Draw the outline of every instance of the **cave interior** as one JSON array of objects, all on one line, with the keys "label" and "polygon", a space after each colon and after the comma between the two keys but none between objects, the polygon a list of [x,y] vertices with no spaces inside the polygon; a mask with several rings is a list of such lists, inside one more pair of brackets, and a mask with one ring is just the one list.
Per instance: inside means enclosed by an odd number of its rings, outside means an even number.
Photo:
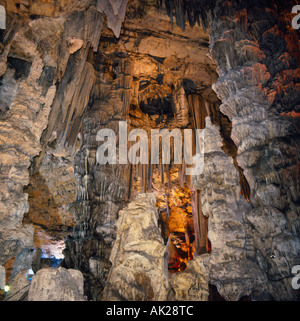
[{"label": "cave interior", "polygon": [[[0,300],[9,301],[157,301],[298,301],[300,297],[293,267],[300,265],[300,44],[299,31],[292,27],[294,1],[192,0],[90,0],[66,1],[0,0],[6,14],[6,26],[0,32]],[[200,171],[192,172],[198,165],[203,165]]]}]

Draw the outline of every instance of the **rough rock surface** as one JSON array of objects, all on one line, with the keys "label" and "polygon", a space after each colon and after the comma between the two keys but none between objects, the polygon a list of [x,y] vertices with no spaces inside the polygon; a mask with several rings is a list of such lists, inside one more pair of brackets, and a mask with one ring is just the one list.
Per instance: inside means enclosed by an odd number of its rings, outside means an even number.
[{"label": "rough rock surface", "polygon": [[13,262],[13,266],[12,271],[8,273],[6,283],[9,278],[9,290],[4,300],[13,301],[26,301],[30,284],[31,278],[42,266],[41,262],[41,258],[42,250],[38,248],[23,248],[16,257]]},{"label": "rough rock surface", "polygon": [[38,271],[34,276],[32,280],[28,295],[28,301],[85,301],[86,299],[83,293],[83,276],[81,272],[77,270],[69,269],[68,270],[60,267],[61,268],[44,268]]},{"label": "rough rock surface", "polygon": [[[167,15],[157,12],[153,5],[137,22],[131,14],[134,9],[132,2],[118,41],[109,29],[103,27],[101,40],[97,53],[89,55],[87,64],[93,68],[92,77],[94,82],[78,81],[82,89],[76,89],[75,83],[61,85],[61,92],[66,92],[66,102],[71,100],[74,89],[84,95],[89,94],[89,100],[85,111],[82,110],[75,99],[73,103],[77,110],[74,115],[83,123],[79,127],[79,149],[76,154],[74,172],[76,180],[76,199],[70,207],[77,224],[71,237],[66,240],[65,263],[67,267],[80,269],[85,275],[85,290],[90,298],[99,299],[107,277],[110,266],[109,258],[116,235],[116,223],[119,210],[138,193],[148,191],[152,179],[150,166],[114,165],[103,165],[97,164],[96,152],[101,143],[97,141],[97,132],[104,128],[113,130],[118,138],[118,120],[128,120],[128,130],[135,128],[142,128],[148,131],[152,128],[172,128],[188,126],[189,105],[187,101],[187,93],[194,93],[193,105],[197,106],[197,97],[211,109],[217,104],[217,99],[210,87],[216,77],[212,63],[206,55],[208,51],[208,38],[198,26],[201,41],[196,37],[191,28],[184,31],[177,27],[172,30]],[[177,226],[177,232],[181,227],[180,238],[174,235],[173,239],[177,241],[179,250],[186,242],[185,255],[193,239],[189,242],[184,230],[186,225],[192,231],[193,225],[190,212],[184,212],[175,223],[176,212],[175,207],[180,208],[175,191],[172,204],[175,215],[171,215],[170,226]],[[77,138],[77,130],[74,121],[68,134],[59,134],[65,125],[58,126],[58,138],[63,137],[62,141],[71,148]],[[80,75],[79,65],[82,64],[85,56],[80,56],[81,62],[71,62],[64,77],[70,77],[73,73]],[[187,204],[188,198],[182,197],[183,203]],[[162,188],[155,193],[163,195]],[[189,214],[189,223],[183,221]],[[186,46],[189,38],[192,46]],[[140,181],[134,185],[135,178]],[[178,195],[183,194],[177,188]]]},{"label": "rough rock surface", "polygon": [[196,257],[195,259],[188,261],[188,267],[184,271],[177,273],[172,274],[170,278],[170,282],[175,293],[174,301],[208,301],[209,296],[208,271],[207,267],[209,258],[209,254],[204,254]]},{"label": "rough rock surface", "polygon": [[27,301],[29,288],[30,288],[31,282],[28,278],[28,269],[23,269],[25,270],[19,270],[19,271],[15,276],[9,283],[9,290],[6,295],[5,300],[8,301]]},{"label": "rough rock surface", "polygon": [[[2,101],[0,129],[1,135],[1,175],[0,179],[1,201],[0,221],[1,249],[0,261],[5,262],[11,257],[17,254],[20,249],[25,246],[32,246],[33,240],[33,225],[22,225],[23,215],[29,210],[28,195],[23,193],[23,187],[29,184],[29,168],[34,157],[42,151],[41,137],[48,124],[48,119],[57,88],[54,84],[57,78],[58,70],[65,70],[64,59],[68,62],[69,54],[65,37],[71,36],[72,30],[66,22],[70,3],[65,7],[66,11],[64,15],[57,17],[57,13],[62,9],[52,4],[43,2],[40,11],[36,11],[37,6],[16,5],[12,2],[5,4],[7,15],[7,30],[1,48],[1,61],[6,62],[8,66],[4,71],[6,82],[2,88],[2,93],[10,88],[14,89],[9,97]],[[27,14],[37,15],[37,19],[26,19]],[[61,52],[57,49],[61,43]],[[13,77],[7,77],[7,74],[13,74]]]},{"label": "rough rock surface", "polygon": [[[35,56],[31,66],[29,76],[19,84],[19,89],[15,96],[5,117],[0,124],[1,138],[1,162],[2,166],[1,177],[1,215],[0,213],[1,227],[0,234],[2,243],[5,241],[19,243],[19,246],[32,246],[33,230],[31,225],[23,226],[22,223],[23,215],[28,209],[28,195],[23,193],[23,186],[27,185],[29,181],[29,174],[28,169],[31,157],[37,155],[40,151],[39,139],[43,130],[47,125],[47,119],[54,96],[55,92],[55,87],[51,86],[47,92],[46,96],[42,96],[42,86],[38,86],[38,80],[42,73],[43,68],[41,57]],[[11,252],[12,257],[17,252]],[[1,255],[1,263],[3,259]]]},{"label": "rough rock surface", "polygon": [[193,175],[193,183],[194,187],[201,190],[201,206],[203,214],[209,218],[208,225],[208,236],[212,244],[211,262],[222,262],[228,260],[238,260],[245,256],[245,247],[246,237],[244,223],[244,213],[252,207],[240,193],[239,178],[239,174],[233,163],[233,159],[227,155],[222,148],[222,141],[218,127],[211,123],[210,117],[206,117],[206,126],[204,130],[204,161],[203,172],[199,175]]},{"label": "rough rock surface", "polygon": [[165,259],[166,248],[164,245],[158,226],[158,214],[155,206],[156,200],[154,194],[139,194],[137,198],[128,205],[120,214],[117,225],[117,235],[115,243],[111,253],[110,259],[112,266],[103,294],[103,300],[156,301],[161,301],[166,300],[169,288],[167,263]]},{"label": "rough rock surface", "polygon": [[113,0],[98,0],[97,3],[97,9],[101,12],[105,13],[107,17],[107,21],[108,27],[112,29],[116,37],[118,38],[120,34],[122,24],[123,20],[124,22],[127,5],[128,0],[123,0],[119,1]]},{"label": "rough rock surface", "polygon": [[86,280],[86,290],[89,296],[98,300],[105,283],[108,272],[100,273],[100,278],[95,277],[95,271],[90,259],[101,259],[106,266],[102,272],[107,271],[110,265],[109,260],[110,253],[115,237],[118,212],[125,204],[128,197],[128,180],[129,176],[128,165],[101,164],[97,163],[97,149],[102,143],[96,139],[98,131],[103,128],[112,129],[118,135],[119,120],[125,120],[130,101],[132,77],[131,73],[132,67],[130,58],[115,57],[116,70],[112,71],[115,79],[111,78],[106,81],[105,76],[104,63],[110,63],[112,59],[97,55],[94,59],[100,63],[95,66],[96,77],[92,94],[92,103],[84,116],[81,134],[82,143],[74,159],[74,168],[76,183],[76,192],[75,201],[71,204],[69,209],[73,214],[77,224],[71,237],[66,240],[65,261],[66,266],[84,271]]},{"label": "rough rock surface", "polygon": [[239,175],[237,170],[233,163],[233,159],[227,155],[222,148],[222,142],[218,127],[212,124],[210,118],[207,116],[204,134],[204,166],[202,174],[193,176],[193,184],[195,188],[201,190],[201,205],[203,214],[208,217],[208,237],[211,243],[211,253],[207,261],[208,267],[208,277],[210,284],[216,285],[220,294],[227,300],[237,300],[243,296],[251,294],[256,287],[260,286],[266,282],[266,275],[259,268],[257,264],[247,260],[247,238],[245,222],[245,213],[253,208],[240,193],[239,179]]},{"label": "rough rock surface", "polygon": [[[55,147],[55,137],[49,143],[38,171],[30,176],[29,185],[25,187],[25,192],[28,193],[28,199],[30,207],[28,212],[23,216],[23,224],[33,223],[34,227],[34,233],[33,242],[35,247],[39,247],[43,252],[43,257],[49,257],[54,256],[57,258],[63,258],[59,243],[64,243],[64,238],[71,233],[75,223],[74,217],[69,210],[69,205],[74,201],[75,197],[76,189],[73,164],[74,160],[74,156],[70,155],[69,151],[63,148]],[[50,147],[51,143],[53,148]]]},{"label": "rough rock surface", "polygon": [[[42,1],[38,3],[25,1],[18,2],[1,0],[1,4],[6,8],[6,31],[1,34],[0,59],[2,77],[0,107],[1,115],[0,126],[1,142],[0,151],[1,167],[0,188],[1,192],[0,229],[1,247],[0,256],[0,263],[3,263],[15,255],[25,246],[33,246],[33,225],[22,225],[23,214],[29,210],[28,195],[23,192],[23,187],[29,184],[29,167],[34,164],[34,171],[38,170],[55,125],[60,140],[73,133],[72,139],[76,139],[78,131],[78,119],[86,106],[89,93],[88,83],[92,83],[93,79],[90,66],[86,61],[89,49],[97,51],[102,27],[105,16],[97,10],[96,3],[86,0],[75,4],[71,1],[65,1],[61,3]],[[113,9],[114,16],[119,22],[119,12],[123,16],[127,1],[124,2],[121,12],[114,11],[118,7],[119,1],[108,1]],[[85,80],[87,90],[80,95],[81,87]],[[69,125],[75,109],[73,127]],[[65,88],[72,76],[74,80]],[[109,17],[112,29],[114,21]],[[74,68],[79,78],[74,77]]]},{"label": "rough rock surface", "polygon": [[230,9],[223,2],[218,0],[211,17],[210,40],[210,55],[217,62],[219,77],[213,88],[222,102],[220,109],[232,122],[231,137],[237,147],[237,162],[243,170],[250,187],[250,199],[253,209],[244,214],[244,229],[239,231],[247,237],[247,257],[257,263],[262,273],[266,274],[268,282],[259,290],[267,294],[265,299],[286,300],[296,300],[297,292],[291,288],[291,269],[299,260],[300,255],[299,230],[299,153],[299,136],[297,128],[298,121],[296,116],[292,117],[299,108],[300,94],[299,83],[292,80],[299,77],[299,42],[294,30],[283,20],[272,6],[267,11],[263,4],[247,8],[235,1]]},{"label": "rough rock surface", "polygon": [[40,268],[40,261],[42,252],[41,249],[37,248],[33,249],[27,248],[23,248],[21,252],[17,255],[14,261],[13,270],[11,275],[11,279],[12,279],[17,275],[20,270],[27,270],[31,269],[35,274]]}]

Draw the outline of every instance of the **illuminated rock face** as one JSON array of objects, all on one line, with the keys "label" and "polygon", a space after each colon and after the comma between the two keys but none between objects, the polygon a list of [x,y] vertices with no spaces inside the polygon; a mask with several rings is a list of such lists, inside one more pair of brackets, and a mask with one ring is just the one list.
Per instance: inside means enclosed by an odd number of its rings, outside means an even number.
[{"label": "illuminated rock face", "polygon": [[182,272],[172,274],[170,281],[175,294],[175,296],[171,299],[181,301],[208,301],[209,297],[209,287],[208,274],[209,276],[207,265],[209,258],[209,254],[203,254],[188,262],[188,268]]},{"label": "illuminated rock face", "polygon": [[60,268],[44,268],[38,271],[36,275],[33,277],[28,294],[28,301],[87,301],[83,293],[83,276],[81,272],[77,270]]},{"label": "illuminated rock face", "polygon": [[[23,187],[29,184],[29,166],[31,173],[39,175],[45,168],[40,168],[48,144],[55,133],[58,149],[72,146],[65,153],[68,158],[72,154],[78,132],[79,122],[88,99],[93,81],[92,67],[86,61],[89,49],[97,51],[105,13],[98,11],[96,5],[91,5],[90,1],[82,1],[76,5],[68,0],[58,4],[43,1],[36,3],[3,1],[6,12],[6,30],[1,32],[0,65],[0,76],[2,77],[0,106],[1,114],[1,183],[0,227],[1,245],[0,262],[4,263],[19,252],[25,246],[40,246],[35,237],[31,223],[45,227],[50,223],[61,229],[62,225],[72,227],[74,221],[67,209],[67,198],[76,190],[71,187],[63,197],[52,190],[53,184],[50,180],[56,180],[58,189],[64,190],[64,183],[59,184],[54,176],[47,174],[50,192],[49,203],[61,203],[58,216],[54,205],[52,209],[46,204],[47,209],[43,214],[48,217],[43,220],[36,216],[37,208],[32,208],[22,224],[24,214],[29,211],[28,195],[23,192]],[[112,14],[118,20],[120,15],[114,10]],[[42,188],[40,199],[47,197]],[[109,1],[114,9],[117,2]],[[49,173],[56,168],[49,165]],[[54,162],[59,162],[59,157],[53,157]],[[68,125],[72,119],[73,127]],[[116,26],[116,33],[120,27]]]},{"label": "illuminated rock face", "polygon": [[[96,70],[99,74],[95,82],[95,90],[92,94],[94,101],[83,117],[83,124],[81,132],[82,144],[74,158],[74,171],[76,182],[76,193],[74,201],[70,205],[70,210],[73,214],[77,224],[72,234],[66,241],[66,248],[64,252],[66,258],[65,263],[68,268],[75,268],[83,271],[86,279],[86,293],[95,299],[99,299],[107,278],[110,266],[109,257],[116,235],[116,224],[118,217],[118,211],[125,205],[128,198],[129,173],[128,165],[101,165],[97,163],[96,154],[100,143],[96,139],[98,131],[103,128],[108,128],[115,131],[118,136],[119,120],[125,120],[131,93],[131,60],[126,58],[117,58],[114,62],[117,67],[115,79],[107,83],[101,83],[103,74],[102,65],[96,65]],[[98,92],[100,85],[102,90]],[[109,63],[109,59],[104,62]]]},{"label": "illuminated rock face", "polygon": [[241,296],[250,295],[255,287],[259,286],[266,283],[266,277],[256,264],[247,259],[247,237],[246,230],[245,215],[252,207],[248,201],[241,195],[241,189],[239,183],[239,175],[237,170],[233,163],[233,159],[227,155],[222,148],[222,142],[218,127],[212,124],[209,117],[207,117],[204,133],[204,168],[203,173],[197,176],[193,176],[193,182],[194,188],[201,190],[201,202],[203,214],[208,217],[208,237],[211,243],[211,254],[206,260],[209,278],[209,283],[215,285],[222,296],[227,300],[238,300]]},{"label": "illuminated rock face", "polygon": [[1,212],[0,219],[2,223],[0,229],[1,241],[6,249],[11,248],[11,253],[7,255],[1,256],[1,262],[16,254],[15,250],[20,250],[20,246],[32,246],[33,230],[31,225],[22,226],[23,214],[28,211],[28,195],[23,193],[23,187],[29,183],[29,174],[28,170],[31,158],[38,154],[41,150],[39,141],[42,131],[47,127],[47,121],[53,99],[56,91],[55,86],[51,86],[46,89],[46,95],[42,95],[43,87],[38,85],[38,81],[43,71],[43,66],[41,58],[37,56],[35,52],[31,52],[33,61],[27,78],[20,81],[18,90],[10,106],[8,111],[1,122],[1,161],[2,165],[1,178],[1,189],[2,193],[1,204]]},{"label": "illuminated rock face", "polygon": [[[149,8],[149,14],[137,23],[133,20],[127,20],[125,29],[117,42],[111,31],[103,28],[98,52],[89,55],[88,64],[93,66],[93,83],[87,108],[82,117],[82,125],[80,131],[81,143],[74,159],[74,170],[76,181],[76,199],[70,207],[77,224],[71,237],[66,240],[65,263],[67,267],[79,269],[84,272],[86,292],[90,298],[100,299],[107,279],[111,264],[109,259],[116,236],[116,225],[119,210],[123,208],[129,200],[133,200],[141,192],[154,192],[160,200],[160,227],[164,228],[163,238],[166,243],[170,235],[170,241],[178,249],[174,251],[175,263],[180,263],[180,259],[176,251],[181,251],[182,261],[193,258],[194,249],[193,222],[191,211],[190,196],[187,184],[181,173],[181,185],[177,168],[167,165],[131,165],[103,165],[97,164],[96,152],[101,143],[97,141],[97,132],[104,128],[113,130],[118,137],[118,125],[120,120],[127,121],[129,130],[136,128],[150,132],[151,128],[168,129],[191,127],[190,108],[201,103],[203,109],[213,110],[218,101],[211,88],[211,84],[217,79],[210,61],[205,55],[208,51],[208,37],[199,29],[202,41],[196,41],[189,47],[182,46],[189,43],[188,39],[194,39],[195,35],[191,29],[185,32],[177,28],[173,31],[176,35],[171,34],[159,36],[165,27],[170,29],[169,23],[161,13],[157,14],[154,8]],[[194,95],[188,105],[187,93]],[[167,216],[167,206],[171,208],[169,222]],[[83,82],[84,89],[79,92],[87,92],[85,82]]]},{"label": "illuminated rock face", "polygon": [[165,260],[166,250],[158,225],[158,214],[155,206],[156,200],[154,194],[139,194],[135,200],[128,204],[126,208],[120,212],[120,216],[117,225],[117,234],[115,243],[111,253],[110,259],[112,266],[103,295],[103,300],[125,300],[134,301],[138,300],[155,301],[163,301],[167,299],[169,287],[167,261]]},{"label": "illuminated rock face", "polygon": [[23,216],[23,224],[33,224],[35,229],[33,240],[34,247],[42,249],[44,258],[54,256],[57,258],[63,258],[62,250],[64,247],[64,237],[71,232],[76,223],[73,216],[69,210],[69,204],[75,200],[76,188],[74,173],[74,165],[73,167],[74,157],[66,149],[52,148],[48,146],[38,172],[30,176],[29,184],[24,190],[28,195],[28,200],[30,207],[28,212]]},{"label": "illuminated rock face", "polygon": [[[41,6],[26,6],[9,1],[5,5],[7,12],[7,23],[6,34],[1,34],[3,41],[1,45],[1,66],[5,64],[7,68],[1,68],[1,73],[6,81],[2,89],[5,99],[1,99],[1,193],[1,211],[0,215],[1,225],[0,229],[1,241],[1,248],[0,261],[4,262],[16,254],[25,246],[33,246],[33,225],[22,225],[23,215],[29,210],[28,195],[23,193],[23,187],[29,184],[29,166],[34,170],[33,159],[39,155],[43,155],[43,149],[47,147],[41,143],[41,138],[50,122],[52,106],[57,90],[55,83],[58,78],[59,71],[64,73],[70,53],[67,49],[66,38],[73,36],[75,17],[81,16],[81,22],[92,18],[90,14],[95,9],[91,8],[88,15],[74,13],[72,21],[68,20],[69,8],[66,2],[66,10],[62,16],[57,17],[59,11],[63,9],[47,2],[42,2]],[[30,20],[25,17],[29,15],[38,15],[37,19]],[[86,32],[85,42],[89,39],[90,33]],[[6,95],[7,90],[11,91],[11,95]]]}]

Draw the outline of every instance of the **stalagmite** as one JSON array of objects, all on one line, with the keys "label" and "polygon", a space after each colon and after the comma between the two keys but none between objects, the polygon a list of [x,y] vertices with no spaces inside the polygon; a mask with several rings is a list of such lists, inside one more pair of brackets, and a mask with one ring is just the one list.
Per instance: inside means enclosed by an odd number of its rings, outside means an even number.
[{"label": "stalagmite", "polygon": [[[0,25],[5,14],[5,28],[0,30],[0,267],[0,288],[9,281],[12,286],[8,293],[0,292],[0,300],[6,296],[7,300],[65,299],[94,300],[298,300],[291,268],[299,264],[300,250],[299,196],[300,184],[299,148],[300,64],[299,35],[295,29],[295,5],[293,0],[280,1],[164,0],[3,1],[4,12],[0,12]],[[25,252],[31,257],[36,252],[38,264],[34,264],[35,280],[30,283]],[[42,255],[34,249],[41,248]]]},{"label": "stalagmite", "polygon": [[97,8],[100,12],[104,12],[106,14],[108,22],[108,27],[112,29],[116,37],[118,38],[120,34],[121,28],[122,23],[125,17],[126,8],[128,0],[116,1],[118,0],[98,0],[97,3]]},{"label": "stalagmite", "polygon": [[157,211],[155,207],[156,200],[154,194],[140,194],[133,202],[129,203],[127,207],[121,212],[117,227],[117,238],[110,257],[112,264],[112,268],[104,291],[103,300],[145,300],[149,301],[166,300],[168,292],[169,286],[167,274],[167,267],[164,256],[166,250],[157,225]]}]

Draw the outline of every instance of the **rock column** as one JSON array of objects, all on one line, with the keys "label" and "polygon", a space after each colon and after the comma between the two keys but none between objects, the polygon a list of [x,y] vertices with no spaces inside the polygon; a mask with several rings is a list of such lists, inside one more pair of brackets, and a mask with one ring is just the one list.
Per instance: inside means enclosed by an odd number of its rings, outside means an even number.
[{"label": "rock column", "polygon": [[267,276],[268,282],[261,289],[265,299],[288,300],[295,299],[296,293],[291,286],[291,269],[299,260],[300,253],[299,232],[299,172],[299,136],[297,130],[300,95],[300,86],[296,80],[299,76],[299,41],[295,32],[283,16],[283,12],[290,9],[278,7],[277,12],[271,4],[268,8],[264,3],[241,5],[239,1],[229,2],[217,1],[211,17],[210,35],[211,39],[210,52],[218,67],[219,78],[213,88],[222,102],[220,110],[229,117],[232,123],[231,137],[237,147],[237,162],[243,170],[250,187],[250,199],[253,209],[245,212],[246,229],[242,233],[247,235],[247,257],[258,264],[262,272]]}]

